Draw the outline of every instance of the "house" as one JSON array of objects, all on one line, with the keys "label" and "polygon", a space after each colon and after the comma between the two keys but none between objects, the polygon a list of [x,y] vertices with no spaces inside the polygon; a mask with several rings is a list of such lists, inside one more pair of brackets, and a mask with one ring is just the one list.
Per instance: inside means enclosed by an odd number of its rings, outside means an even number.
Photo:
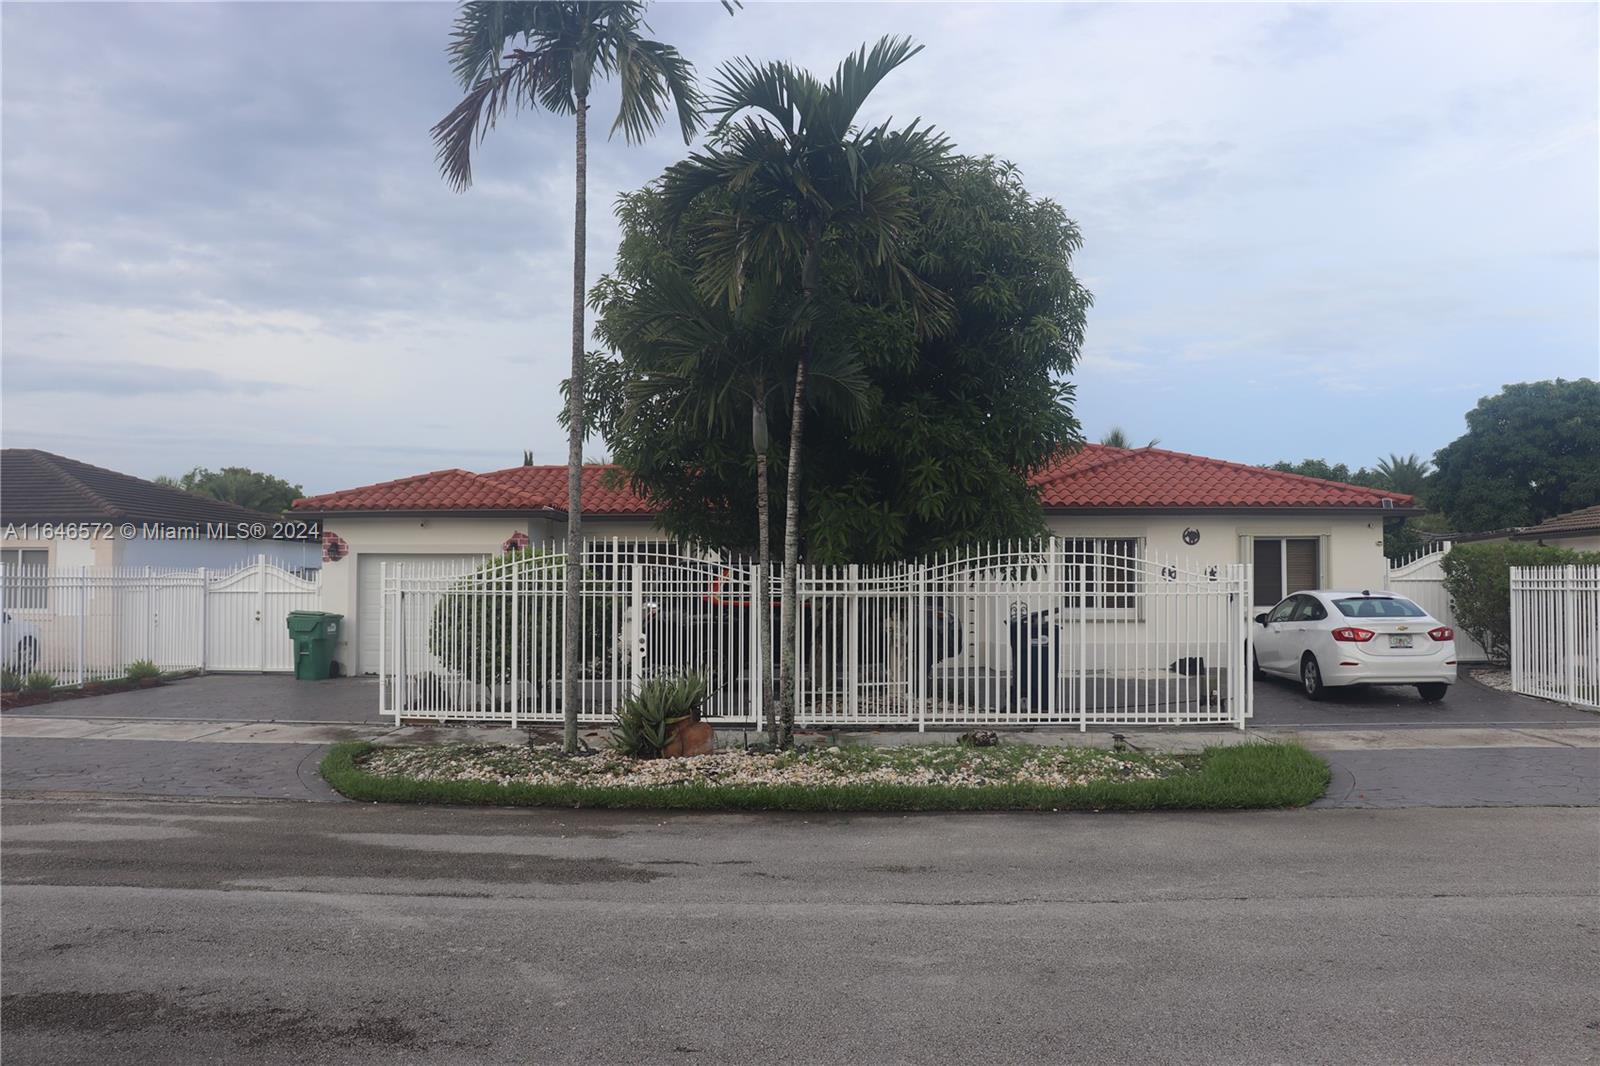
[{"label": "house", "polygon": [[[1252,567],[1256,605],[1269,606],[1294,589],[1316,587],[1383,588],[1387,566],[1383,551],[1383,519],[1418,513],[1412,497],[1154,448],[1124,449],[1089,444],[1033,476],[1053,535],[1093,544],[1110,556],[1179,558],[1198,568],[1247,562]],[[422,561],[465,562],[532,542],[558,541],[565,529],[566,467],[522,466],[481,474],[452,469],[296,500],[295,513],[323,523],[323,608],[346,615],[345,640],[336,656],[362,673],[377,670],[382,563]],[[584,467],[584,529],[586,536],[642,540],[662,539],[648,501],[613,483],[606,465]]]},{"label": "house", "polygon": [[1510,540],[1520,542],[1533,542],[1543,546],[1557,547],[1571,550],[1600,552],[1600,504],[1552,517],[1534,526],[1523,527],[1512,532]]},{"label": "house", "polygon": [[294,529],[283,519],[36,449],[8,448],[0,452],[0,563],[8,567],[71,569],[81,567],[228,568],[255,561],[261,554],[287,568],[306,569],[321,566],[317,543],[292,536]]},{"label": "house", "polygon": [[1554,516],[1536,525],[1470,533],[1442,533],[1430,535],[1429,540],[1436,545],[1447,542],[1451,544],[1508,542],[1529,543],[1578,551],[1600,552],[1600,504]]}]

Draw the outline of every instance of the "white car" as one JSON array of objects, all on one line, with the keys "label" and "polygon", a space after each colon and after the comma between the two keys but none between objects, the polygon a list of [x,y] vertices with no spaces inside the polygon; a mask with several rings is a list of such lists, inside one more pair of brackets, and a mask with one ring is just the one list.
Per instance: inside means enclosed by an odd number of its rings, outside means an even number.
[{"label": "white car", "polygon": [[1424,701],[1440,701],[1457,678],[1457,657],[1453,630],[1404,597],[1384,592],[1315,590],[1294,593],[1266,612],[1255,616],[1253,663],[1256,672],[1298,679],[1309,699],[1321,699],[1327,688],[1369,684],[1415,685]]},{"label": "white car", "polygon": [[0,666],[25,676],[35,668],[39,659],[40,633],[37,627],[31,623],[13,617],[9,611],[4,611],[0,625]]}]

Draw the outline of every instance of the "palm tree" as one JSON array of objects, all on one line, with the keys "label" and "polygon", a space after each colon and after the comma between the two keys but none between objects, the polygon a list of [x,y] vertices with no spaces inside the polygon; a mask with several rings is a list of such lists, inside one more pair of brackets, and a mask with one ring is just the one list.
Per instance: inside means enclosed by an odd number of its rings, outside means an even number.
[{"label": "palm tree", "polygon": [[[1100,439],[1100,444],[1104,446],[1122,449],[1128,449],[1132,447],[1124,430],[1119,426],[1114,426]],[[1145,447],[1150,448],[1156,447],[1160,442],[1159,438],[1150,441]]]},{"label": "palm tree", "polygon": [[[620,418],[667,419],[703,423],[710,434],[719,435],[749,417],[750,443],[756,467],[758,553],[750,600],[757,619],[756,643],[762,681],[757,704],[775,745],[779,740],[779,717],[771,711],[770,575],[771,571],[768,410],[782,398],[781,362],[787,323],[770,282],[751,281],[737,306],[706,298],[683,274],[668,269],[608,304],[618,310],[610,324],[602,323],[601,334],[613,347],[634,353],[627,366]],[[809,376],[812,403],[839,415],[850,428],[858,428],[867,416],[872,393],[865,372],[851,353],[831,349],[816,355]],[[596,292],[614,288],[603,280]],[[621,437],[636,436],[623,428]]]},{"label": "palm tree", "polygon": [[1414,454],[1402,456],[1391,453],[1388,458],[1378,460],[1375,468],[1389,490],[1415,496],[1424,491],[1430,472],[1430,462]]},{"label": "palm tree", "polygon": [[[921,50],[908,39],[888,37],[845,58],[827,83],[787,63],[738,60],[722,66],[706,111],[718,118],[708,149],[667,170],[662,193],[669,217],[683,217],[696,197],[713,187],[727,190],[733,209],[714,218],[701,234],[699,283],[708,296],[738,306],[750,278],[799,289],[800,301],[789,335],[798,342],[791,403],[781,607],[780,746],[788,746],[792,732],[801,467],[808,384],[825,297],[825,280],[836,284],[875,283],[886,296],[906,302],[925,334],[941,328],[950,313],[948,300],[921,281],[904,257],[907,233],[916,221],[911,189],[915,174],[940,172],[948,161],[948,141],[914,120],[902,129],[857,126],[857,114],[881,79]],[[825,248],[828,268],[850,276],[823,278]]]},{"label": "palm tree", "polygon": [[584,326],[588,99],[594,79],[615,77],[621,84],[621,103],[610,132],[621,130],[628,143],[639,143],[658,126],[672,102],[686,144],[700,126],[700,97],[694,86],[692,65],[671,46],[643,37],[645,4],[639,0],[611,2],[495,2],[471,0],[458,13],[448,50],[452,66],[467,95],[432,131],[441,172],[458,192],[471,186],[473,149],[509,107],[537,106],[575,119],[576,196],[575,203],[568,476],[568,515],[564,593],[563,685],[564,751],[577,752],[577,686],[581,607],[581,474],[584,431]]}]

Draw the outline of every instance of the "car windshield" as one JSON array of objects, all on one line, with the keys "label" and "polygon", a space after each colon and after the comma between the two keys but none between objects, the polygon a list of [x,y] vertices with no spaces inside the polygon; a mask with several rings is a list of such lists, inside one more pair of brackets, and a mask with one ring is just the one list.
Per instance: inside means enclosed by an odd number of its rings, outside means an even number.
[{"label": "car windshield", "polygon": [[1352,618],[1377,618],[1424,617],[1426,612],[1408,600],[1392,597],[1361,597],[1335,598],[1334,603],[1344,616]]}]

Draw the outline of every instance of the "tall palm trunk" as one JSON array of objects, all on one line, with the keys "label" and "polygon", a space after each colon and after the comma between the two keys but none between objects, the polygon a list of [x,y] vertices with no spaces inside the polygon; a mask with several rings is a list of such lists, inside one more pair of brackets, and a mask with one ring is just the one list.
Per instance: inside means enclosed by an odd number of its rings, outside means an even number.
[{"label": "tall palm trunk", "polygon": [[758,726],[768,728],[770,742],[776,747],[779,739],[777,716],[772,705],[772,662],[770,578],[770,502],[768,480],[768,441],[765,429],[764,398],[766,394],[765,381],[757,381],[752,413],[753,426],[760,426],[760,431],[752,434],[756,452],[758,520],[758,559],[750,601],[757,620],[757,659],[760,681],[756,699]]},{"label": "tall palm trunk", "polygon": [[791,745],[795,712],[796,677],[795,672],[797,617],[797,581],[799,538],[799,505],[802,439],[804,427],[805,397],[812,347],[809,338],[797,363],[791,419],[790,445],[786,483],[786,501],[784,559],[781,588],[781,652],[779,711],[776,746],[785,750]]},{"label": "tall palm trunk", "polygon": [[568,512],[566,544],[566,571],[563,592],[564,609],[562,669],[563,751],[575,755],[578,745],[579,666],[581,634],[581,587],[583,575],[581,533],[581,485],[585,390],[584,373],[584,307],[586,260],[586,94],[576,95],[576,179],[573,282],[572,351],[569,397]]}]

